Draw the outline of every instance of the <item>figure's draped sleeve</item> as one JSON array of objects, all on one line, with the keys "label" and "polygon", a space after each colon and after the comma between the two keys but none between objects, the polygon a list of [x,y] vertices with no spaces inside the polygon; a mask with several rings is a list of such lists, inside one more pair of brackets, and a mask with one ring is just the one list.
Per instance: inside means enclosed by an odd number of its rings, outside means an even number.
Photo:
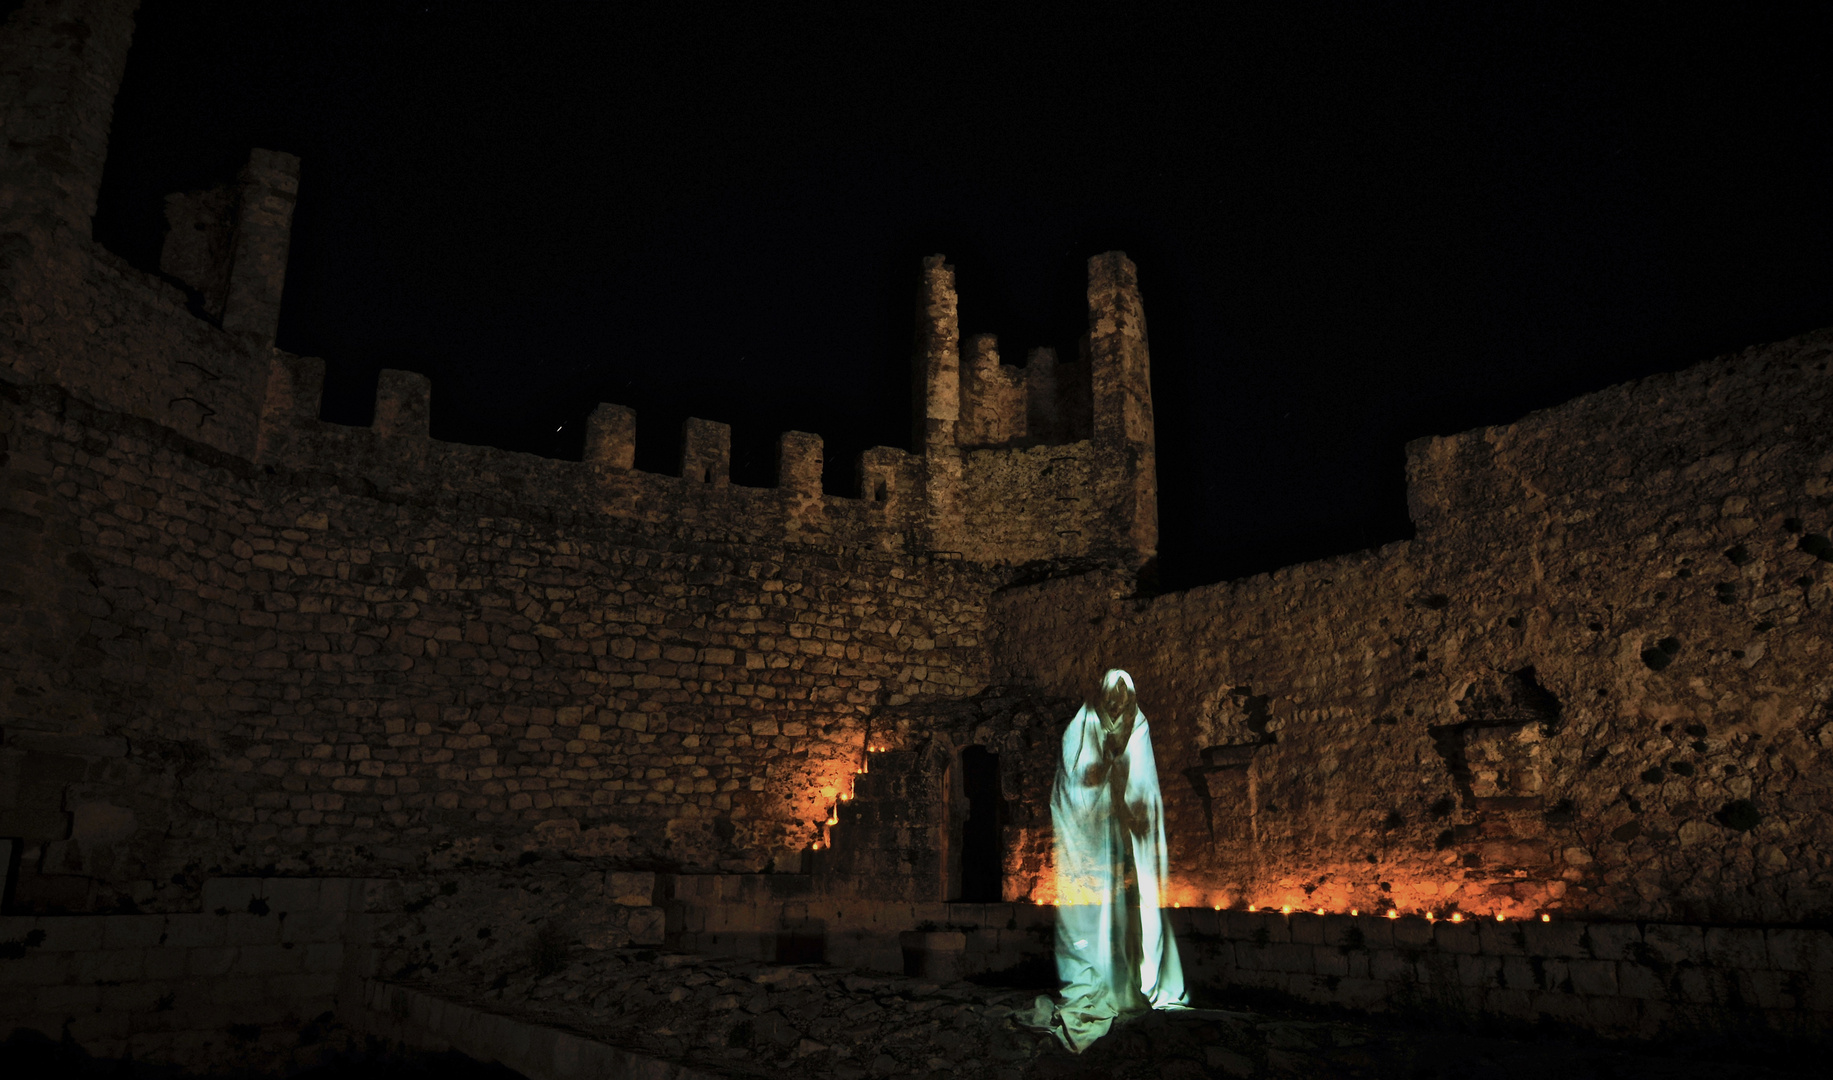
[{"label": "figure's draped sleeve", "polygon": [[1140,992],[1153,1008],[1184,1007],[1188,1002],[1175,939],[1162,911],[1167,902],[1165,889],[1168,878],[1168,848],[1163,818],[1163,803],[1148,722],[1142,713],[1137,716],[1126,754],[1130,766],[1124,798],[1137,829],[1130,838],[1138,885],[1141,953],[1138,962]]},{"label": "figure's draped sleeve", "polygon": [[1114,913],[1113,869],[1116,851],[1108,783],[1088,784],[1090,770],[1100,762],[1102,726],[1094,710],[1084,705],[1065,729],[1052,795],[1057,894],[1056,959],[1063,999],[1050,1021],[1059,1038],[1078,1052],[1107,1032],[1117,1013],[1109,981],[1119,965],[1110,928]]}]

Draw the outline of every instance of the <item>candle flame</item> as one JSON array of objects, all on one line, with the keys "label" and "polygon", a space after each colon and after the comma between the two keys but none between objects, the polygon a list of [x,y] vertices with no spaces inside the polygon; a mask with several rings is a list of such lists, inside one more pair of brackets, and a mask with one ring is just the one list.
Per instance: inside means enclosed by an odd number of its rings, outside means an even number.
[{"label": "candle flame", "polygon": [[1462,912],[1454,912],[1451,917],[1451,921],[1455,923],[1460,923],[1463,919]]},{"label": "candle flame", "polygon": [[1359,909],[1355,908],[1351,908],[1349,912],[1350,916],[1359,916]]},{"label": "candle flame", "polygon": [[1540,915],[1540,920],[1543,922],[1550,922],[1550,915],[1544,913]]},{"label": "candle flame", "polygon": [[1319,915],[1321,916],[1325,914],[1325,909],[1321,907],[1315,910],[1315,914]]},{"label": "candle flame", "polygon": [[1281,908],[1281,913],[1284,914],[1289,915],[1292,909],[1290,905],[1283,905]]},{"label": "candle flame", "polygon": [[1398,919],[1398,914],[1396,909],[1389,909],[1387,912],[1385,917],[1391,919]]},{"label": "candle flame", "polygon": [[1425,916],[1429,922],[1435,921],[1437,915],[1433,912],[1428,911]]},{"label": "candle flame", "polygon": [[1505,921],[1505,914],[1498,912],[1495,917],[1498,922]]}]

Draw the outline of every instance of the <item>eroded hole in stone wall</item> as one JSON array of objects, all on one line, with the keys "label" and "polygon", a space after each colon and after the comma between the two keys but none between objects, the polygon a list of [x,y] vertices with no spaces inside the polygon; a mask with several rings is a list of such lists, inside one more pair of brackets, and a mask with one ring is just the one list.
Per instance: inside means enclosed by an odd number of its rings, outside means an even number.
[{"label": "eroded hole in stone wall", "polygon": [[1556,733],[1563,723],[1563,708],[1558,698],[1538,681],[1533,665],[1474,682],[1458,705],[1460,721],[1428,729],[1466,808],[1477,808],[1479,800],[1532,798],[1541,795],[1543,739]]}]

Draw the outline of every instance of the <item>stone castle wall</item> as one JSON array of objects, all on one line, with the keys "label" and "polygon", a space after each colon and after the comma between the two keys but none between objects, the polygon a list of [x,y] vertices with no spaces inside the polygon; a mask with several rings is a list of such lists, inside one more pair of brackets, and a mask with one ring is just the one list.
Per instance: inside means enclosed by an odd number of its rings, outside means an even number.
[{"label": "stone castle wall", "polygon": [[[442,859],[508,859],[535,845],[680,870],[795,868],[861,754],[875,707],[970,695],[986,681],[986,598],[999,582],[1061,565],[1139,565],[1152,558],[1150,433],[1106,419],[1092,379],[1126,376],[1143,389],[1146,359],[1135,272],[1118,252],[1091,260],[1086,358],[1006,370],[979,337],[963,380],[952,268],[927,259],[918,306],[921,434],[914,453],[882,446],[860,455],[858,499],[824,495],[820,437],[785,433],[776,488],[731,485],[727,426],[688,420],[677,477],[633,470],[637,417],[613,404],[592,413],[582,463],[431,440],[428,380],[410,372],[382,372],[372,426],[356,429],[319,421],[324,364],[274,349],[299,160],[259,149],[233,184],[170,198],[160,275],[130,267],[91,240],[90,221],[135,4],[122,0],[34,0],[11,12],[0,40],[0,79],[7,80],[0,239],[0,834],[22,850],[11,901],[19,911],[178,910],[206,877],[226,873],[388,873]],[[964,398],[978,420],[955,431]]]},{"label": "stone castle wall", "polygon": [[[22,878],[17,898],[67,908],[167,892],[171,876],[268,865],[293,873],[418,864],[433,848],[477,843],[513,854],[534,841],[638,861],[758,870],[806,845],[835,785],[859,760],[871,707],[889,700],[973,691],[981,680],[986,573],[972,565],[839,542],[880,533],[859,519],[883,509],[861,503],[829,528],[830,546],[758,538],[771,518],[733,515],[734,491],[621,471],[609,491],[585,467],[472,447],[418,446],[435,473],[494,476],[498,496],[378,490],[358,475],[259,466],[202,447],[153,424],[94,409],[48,388],[0,395],[15,602],[7,630],[6,751],[16,774],[15,810],[45,879]],[[603,510],[611,499],[637,512],[627,519]]]},{"label": "stone castle wall", "polygon": [[1410,503],[1419,534],[1413,541],[1152,599],[1129,598],[1126,581],[1100,572],[1011,589],[995,596],[996,678],[1075,695],[1111,663],[1135,674],[1162,770],[1180,902],[1463,912],[1522,916],[1549,909],[1614,917],[1787,922],[1833,915],[1833,858],[1817,840],[1829,831],[1833,633],[1828,531],[1833,522],[1833,438],[1824,421],[1833,398],[1833,332],[1825,331],[1609,389],[1505,425],[1409,446]]}]

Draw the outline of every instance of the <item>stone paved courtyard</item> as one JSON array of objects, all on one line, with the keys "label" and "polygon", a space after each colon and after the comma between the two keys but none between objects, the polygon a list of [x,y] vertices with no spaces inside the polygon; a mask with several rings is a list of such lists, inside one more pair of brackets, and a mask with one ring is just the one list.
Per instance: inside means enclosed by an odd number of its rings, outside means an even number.
[{"label": "stone paved courtyard", "polygon": [[1816,1074],[1804,1054],[1790,1055],[1776,1046],[1703,1041],[1690,1046],[1613,1044],[1562,1031],[1478,1033],[1461,1026],[1333,1017],[1313,1010],[1241,1007],[1152,1014],[1122,1025],[1079,1057],[1014,1019],[1031,1006],[1040,991],[864,974],[825,965],[774,965],[645,949],[582,951],[548,974],[419,984],[440,996],[626,1047],[712,1075],[822,1078],[921,1077],[931,1080],[1099,1080],[1106,1077],[1178,1080],[1261,1076],[1419,1078],[1640,1078],[1775,1077]]}]

